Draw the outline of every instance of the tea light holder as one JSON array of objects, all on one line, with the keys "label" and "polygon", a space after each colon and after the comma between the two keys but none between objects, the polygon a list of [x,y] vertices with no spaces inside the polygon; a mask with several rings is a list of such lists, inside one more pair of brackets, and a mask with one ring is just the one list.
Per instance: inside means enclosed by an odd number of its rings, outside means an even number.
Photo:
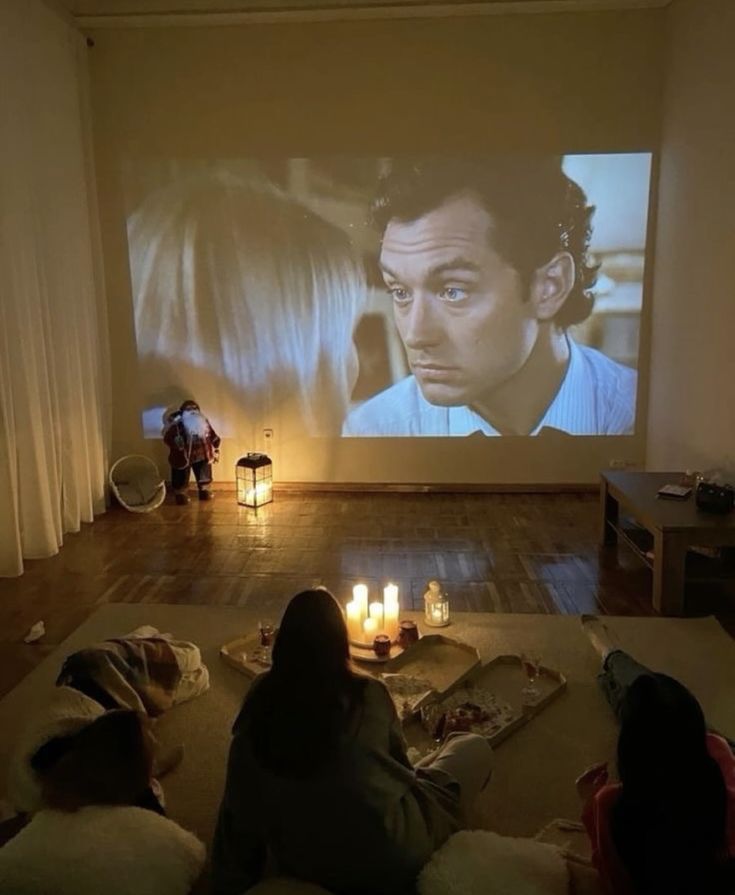
[{"label": "tea light holder", "polygon": [[411,644],[416,643],[419,639],[419,633],[418,628],[415,622],[409,620],[405,620],[400,622],[397,644],[404,649],[407,649]]},{"label": "tea light holder", "polygon": [[450,624],[449,600],[447,594],[442,592],[441,587],[438,581],[433,580],[428,583],[428,588],[424,596],[425,622],[428,626],[435,627],[443,627]]},{"label": "tea light holder", "polygon": [[373,641],[373,649],[376,655],[380,658],[390,657],[392,643],[391,642],[390,637],[384,634],[378,634]]}]

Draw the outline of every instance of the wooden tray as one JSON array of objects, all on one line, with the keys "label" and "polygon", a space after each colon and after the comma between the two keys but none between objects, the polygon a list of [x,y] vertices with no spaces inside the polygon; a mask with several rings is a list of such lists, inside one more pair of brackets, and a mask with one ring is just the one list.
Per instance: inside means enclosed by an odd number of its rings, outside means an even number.
[{"label": "wooden tray", "polygon": [[249,658],[260,645],[260,637],[257,633],[252,635],[238,638],[220,647],[220,657],[228,664],[249,677],[254,678],[268,671],[270,667],[254,661]]},{"label": "wooden tray", "polygon": [[402,674],[428,680],[440,698],[456,686],[480,665],[480,657],[476,648],[443,635],[430,634],[423,636],[386,665],[385,672]]},{"label": "wooden tray", "polygon": [[[475,669],[458,682],[449,692],[466,691],[469,702],[473,687],[480,687],[495,694],[499,701],[508,704],[512,711],[508,722],[487,740],[495,748],[542,711],[566,689],[566,679],[561,673],[542,665],[536,683],[541,695],[532,705],[524,704],[521,691],[528,684],[519,655],[501,655]],[[413,716],[404,723],[404,729],[409,746],[414,746],[423,756],[438,746],[418,716]]]},{"label": "wooden tray", "polygon": [[540,664],[536,686],[541,695],[533,704],[524,704],[521,695],[521,690],[528,684],[519,655],[510,654],[498,656],[478,669],[477,673],[472,675],[472,684],[490,690],[521,713],[526,721],[540,713],[566,689],[567,681],[563,674]]},{"label": "wooden tray", "polygon": [[375,664],[385,664],[401,655],[405,649],[397,643],[391,643],[391,650],[389,656],[380,657],[375,652],[372,646],[364,645],[359,645],[351,640],[349,648],[351,657],[354,661]]},{"label": "wooden tray", "polygon": [[[220,656],[228,664],[252,678],[268,671],[270,666],[266,666],[259,662],[252,661],[249,657],[260,647],[259,633],[235,639],[220,648]],[[404,652],[403,648],[396,643],[391,645],[391,654],[387,657],[378,657],[370,646],[363,648],[350,643],[350,657],[359,662],[384,665]]]}]

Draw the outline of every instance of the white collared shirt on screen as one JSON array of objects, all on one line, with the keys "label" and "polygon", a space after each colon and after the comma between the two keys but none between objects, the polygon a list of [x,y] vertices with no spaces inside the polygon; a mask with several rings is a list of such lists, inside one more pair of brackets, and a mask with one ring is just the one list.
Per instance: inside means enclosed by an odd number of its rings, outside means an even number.
[{"label": "white collared shirt on screen", "polygon": [[[531,434],[536,436],[543,428],[550,428],[574,435],[626,435],[634,433],[637,378],[636,371],[612,360],[596,350],[579,344],[569,337],[570,357],[566,373],[557,394]],[[467,406],[437,406],[425,401],[415,377],[411,375],[370,399],[349,414],[343,428],[343,436],[462,436],[479,432],[491,437],[500,434],[488,421]]]}]

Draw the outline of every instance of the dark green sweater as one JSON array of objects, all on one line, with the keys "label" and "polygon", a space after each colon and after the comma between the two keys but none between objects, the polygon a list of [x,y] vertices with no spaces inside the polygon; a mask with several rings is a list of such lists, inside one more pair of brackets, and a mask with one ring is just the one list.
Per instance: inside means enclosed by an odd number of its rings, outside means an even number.
[{"label": "dark green sweater", "polygon": [[407,757],[404,737],[392,700],[383,684],[370,679],[365,686],[363,706],[355,728],[343,740],[340,757],[330,766],[308,780],[280,778],[259,766],[253,754],[246,726],[236,722],[230,753],[227,778],[212,854],[214,895],[241,895],[262,877],[267,858],[275,862],[278,873],[321,885],[337,895],[402,895],[412,889],[416,876],[436,848],[458,829],[458,784],[449,775],[436,771],[417,775]]}]

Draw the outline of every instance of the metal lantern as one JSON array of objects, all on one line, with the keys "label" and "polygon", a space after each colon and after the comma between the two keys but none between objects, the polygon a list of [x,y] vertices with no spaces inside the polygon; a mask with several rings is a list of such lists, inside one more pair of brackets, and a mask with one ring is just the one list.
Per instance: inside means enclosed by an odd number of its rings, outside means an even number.
[{"label": "metal lantern", "polygon": [[244,457],[239,459],[236,466],[236,477],[237,499],[239,505],[256,508],[273,501],[273,493],[272,462],[267,455],[260,453],[249,453]]},{"label": "metal lantern", "polygon": [[428,626],[437,627],[441,627],[449,625],[450,621],[449,612],[449,600],[447,594],[442,592],[439,582],[433,580],[428,583],[428,589],[424,596],[425,616],[425,622]]}]

